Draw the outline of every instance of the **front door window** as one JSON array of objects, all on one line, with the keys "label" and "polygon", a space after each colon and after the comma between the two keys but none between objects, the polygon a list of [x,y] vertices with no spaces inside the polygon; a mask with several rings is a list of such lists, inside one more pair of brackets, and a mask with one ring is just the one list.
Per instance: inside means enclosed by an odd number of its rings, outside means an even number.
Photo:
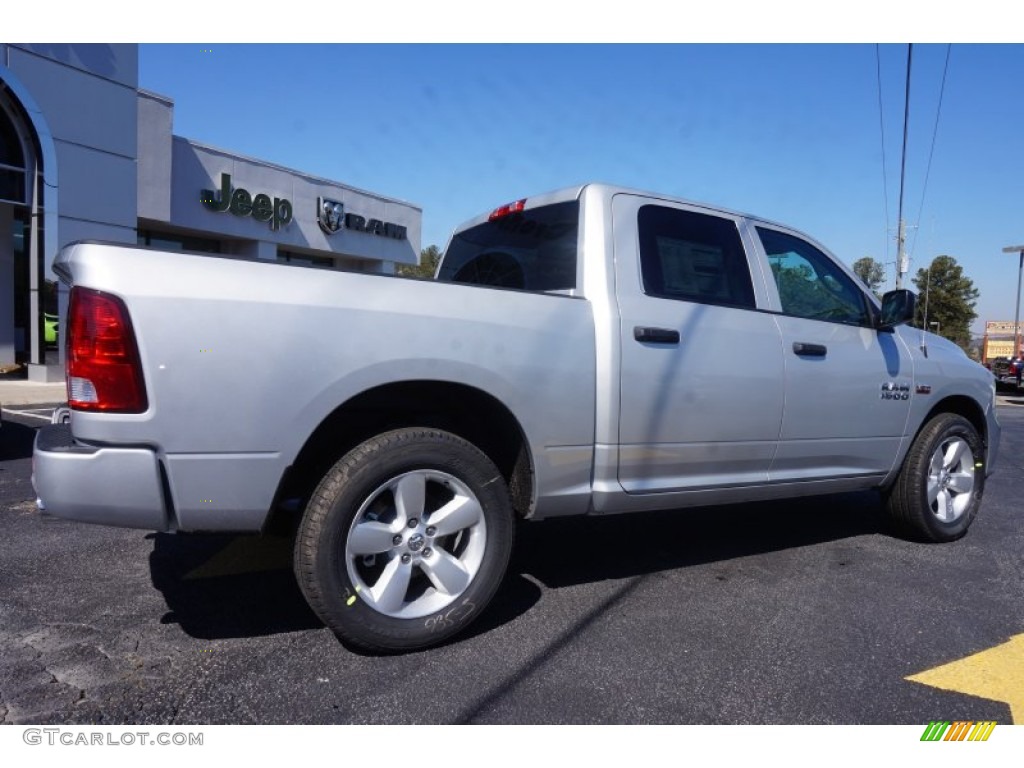
[{"label": "front door window", "polygon": [[822,252],[805,241],[785,233],[758,227],[757,231],[767,255],[779,294],[782,313],[798,317],[856,325],[870,325],[870,316],[864,295],[851,278],[842,271]]}]

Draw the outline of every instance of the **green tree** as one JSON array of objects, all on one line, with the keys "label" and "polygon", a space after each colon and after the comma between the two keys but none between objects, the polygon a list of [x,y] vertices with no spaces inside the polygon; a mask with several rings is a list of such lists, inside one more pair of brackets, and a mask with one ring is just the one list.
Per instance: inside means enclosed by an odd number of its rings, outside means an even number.
[{"label": "green tree", "polygon": [[432,279],[435,273],[436,269],[441,257],[441,252],[437,245],[431,245],[421,251],[420,258],[420,263],[417,265],[399,265],[397,268],[397,274],[401,276],[418,278],[419,279]]},{"label": "green tree", "polygon": [[934,259],[928,268],[919,269],[913,281],[918,293],[916,325],[922,328],[927,321],[928,330],[937,330],[942,336],[953,341],[966,351],[971,343],[970,325],[977,316],[975,307],[979,294],[971,279],[965,276],[962,268],[952,256],[940,255]]},{"label": "green tree", "polygon": [[883,265],[871,257],[866,256],[857,260],[853,263],[852,268],[855,273],[877,296],[881,296],[879,290],[885,282],[885,273]]}]

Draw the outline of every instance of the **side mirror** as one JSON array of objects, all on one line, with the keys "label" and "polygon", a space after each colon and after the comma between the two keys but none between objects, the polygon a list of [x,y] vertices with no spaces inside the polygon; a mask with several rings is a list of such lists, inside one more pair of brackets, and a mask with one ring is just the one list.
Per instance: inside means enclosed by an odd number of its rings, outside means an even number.
[{"label": "side mirror", "polygon": [[916,295],[909,290],[901,289],[888,292],[883,295],[880,315],[878,319],[878,329],[883,330],[890,330],[896,326],[910,321],[914,318],[916,306]]}]

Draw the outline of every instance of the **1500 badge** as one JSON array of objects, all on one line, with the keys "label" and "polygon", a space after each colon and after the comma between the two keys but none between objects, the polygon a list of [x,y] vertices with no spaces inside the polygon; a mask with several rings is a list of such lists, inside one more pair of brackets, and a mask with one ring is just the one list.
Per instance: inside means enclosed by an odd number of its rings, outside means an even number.
[{"label": "1500 badge", "polygon": [[905,401],[910,398],[910,387],[906,384],[898,384],[894,382],[885,382],[881,384],[880,400],[898,400]]}]

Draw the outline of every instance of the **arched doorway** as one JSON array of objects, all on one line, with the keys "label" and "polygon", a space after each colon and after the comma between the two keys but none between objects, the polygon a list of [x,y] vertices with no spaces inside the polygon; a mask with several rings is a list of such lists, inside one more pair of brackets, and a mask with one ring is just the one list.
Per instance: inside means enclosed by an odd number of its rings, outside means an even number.
[{"label": "arched doorway", "polygon": [[9,366],[15,363],[44,364],[57,361],[57,286],[44,278],[39,255],[42,251],[43,229],[43,211],[42,188],[38,178],[41,167],[38,137],[27,112],[9,85],[0,73],[0,366]]}]

